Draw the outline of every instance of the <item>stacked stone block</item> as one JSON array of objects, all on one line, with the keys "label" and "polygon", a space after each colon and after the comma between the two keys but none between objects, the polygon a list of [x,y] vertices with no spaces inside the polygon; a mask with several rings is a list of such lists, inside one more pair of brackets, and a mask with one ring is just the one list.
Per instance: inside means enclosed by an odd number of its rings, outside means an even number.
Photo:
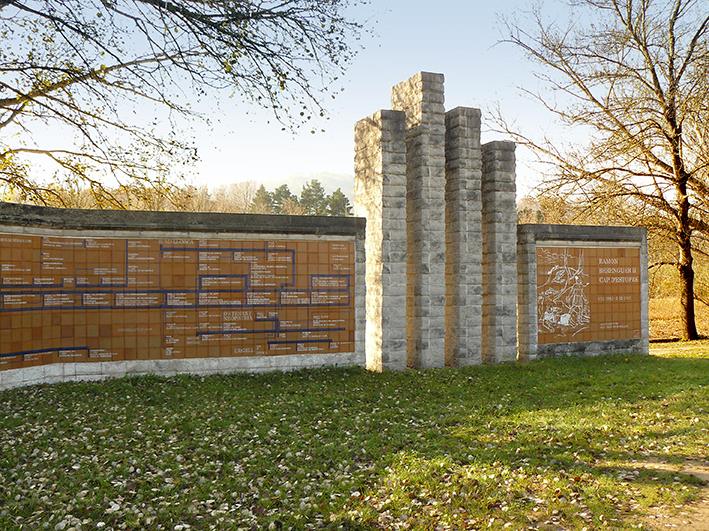
[{"label": "stacked stone block", "polygon": [[365,333],[366,327],[366,254],[365,243],[366,233],[355,240],[355,275],[354,298],[355,324],[355,351],[357,358],[357,362],[359,366],[366,366],[366,349],[365,351],[366,339]]},{"label": "stacked stone block", "polygon": [[518,359],[524,361],[536,359],[537,349],[538,326],[537,317],[537,292],[536,287],[537,279],[536,256],[536,239],[533,233],[527,232],[518,232],[517,238],[518,282],[518,309],[517,320],[518,342]]},{"label": "stacked stone block", "polygon": [[409,366],[422,368],[441,367],[445,365],[445,230],[444,226],[445,142],[444,75],[421,72],[394,87],[392,91],[392,108],[406,113],[406,212],[407,242],[407,341]]},{"label": "stacked stone block", "polygon": [[446,113],[446,132],[445,235],[446,307],[445,318],[446,322],[445,353],[447,366],[463,366],[481,363],[482,309],[481,189],[480,109],[458,107]]},{"label": "stacked stone block", "polygon": [[515,360],[517,344],[516,323],[517,283],[516,222],[515,143],[496,141],[482,145],[482,207],[483,291],[482,328],[482,349],[484,361],[495,363]]},{"label": "stacked stone block", "polygon": [[406,194],[406,165],[405,116],[403,112],[383,110],[355,124],[355,214],[367,218],[366,233],[366,323],[365,344],[367,367],[371,370],[404,370],[407,364],[406,333],[406,277],[407,273]]},{"label": "stacked stone block", "polygon": [[444,112],[444,75],[421,72],[392,88],[392,105],[399,113],[384,110],[357,124],[355,205],[359,215],[367,216],[367,365],[374,370],[409,367],[427,368],[513,360],[516,356],[516,227],[514,143],[497,141],[480,148],[480,110],[461,107]]}]

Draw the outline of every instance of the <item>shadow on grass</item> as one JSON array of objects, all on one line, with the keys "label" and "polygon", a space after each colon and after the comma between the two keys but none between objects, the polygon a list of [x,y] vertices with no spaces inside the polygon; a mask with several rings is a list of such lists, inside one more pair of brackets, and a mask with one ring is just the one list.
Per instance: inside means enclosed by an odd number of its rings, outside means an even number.
[{"label": "shadow on grass", "polygon": [[[678,427],[678,418],[696,410],[702,389],[709,383],[709,360],[617,357],[586,360],[549,361],[523,367],[515,366],[474,369],[442,374],[433,371],[413,377],[417,385],[407,388],[401,381],[395,403],[405,403],[412,414],[408,421],[416,427],[382,442],[384,454],[374,459],[390,471],[378,485],[393,485],[373,497],[399,501],[378,506],[377,513],[389,506],[400,516],[409,513],[419,488],[428,484],[428,494],[435,502],[460,486],[443,479],[456,471],[471,471],[476,485],[486,485],[481,491],[468,494],[467,510],[461,514],[479,514],[521,524],[525,521],[504,510],[516,501],[522,505],[516,515],[531,514],[541,498],[548,511],[542,511],[548,525],[562,524],[583,525],[590,520],[577,515],[592,513],[590,519],[617,519],[641,506],[637,498],[645,498],[648,503],[662,502],[661,495],[636,490],[644,484],[658,490],[678,488],[678,474],[611,464],[641,459],[657,459],[677,462],[702,456],[702,437],[698,417],[685,418],[684,427]],[[431,518],[411,517],[418,526],[432,525],[444,516],[433,508]],[[543,481],[561,477],[562,481],[552,481],[553,489],[539,488],[524,480],[526,475]],[[369,498],[343,522],[356,523],[371,502]],[[584,507],[572,494],[585,490],[596,490]],[[482,519],[452,519],[455,524],[476,526],[486,524]],[[492,482],[483,479],[497,468],[507,471],[504,484],[498,473]],[[695,478],[680,474],[682,484],[697,485]],[[373,432],[386,431],[386,414]],[[399,481],[395,478],[411,475],[414,468],[413,481]],[[524,470],[521,480],[514,478],[513,469]],[[444,459],[440,469],[428,465]],[[665,496],[665,501],[677,501],[677,497]],[[369,510],[369,519],[379,518]],[[377,521],[386,527],[392,521]],[[627,500],[618,497],[621,491]]]},{"label": "shadow on grass", "polygon": [[[197,519],[188,507],[196,500],[236,497],[259,526],[270,523],[358,528],[410,526],[426,528],[445,522],[454,527],[478,527],[494,521],[528,525],[574,526],[628,523],[642,505],[683,501],[683,489],[697,482],[670,472],[638,470],[626,464],[636,459],[678,460],[702,457],[705,443],[700,427],[706,420],[709,359],[607,356],[589,359],[545,360],[531,364],[378,374],[357,370],[324,370],[282,374],[170,378],[147,377],[31,388],[1,394],[0,445],[14,438],[16,445],[0,456],[0,470],[16,471],[0,475],[0,492],[8,501],[16,495],[12,477],[53,474],[61,495],[71,497],[89,484],[97,493],[72,509],[77,516],[112,521],[101,509],[105,501],[120,496],[125,504],[138,504],[160,493],[163,477],[151,470],[178,470],[185,478],[174,482],[171,493],[179,493],[169,511],[156,516],[158,523],[190,522],[201,526],[211,520]],[[31,450],[55,446],[63,440],[65,460],[53,457],[44,468],[33,468]],[[28,497],[5,511],[9,514],[29,515],[53,508],[39,498]],[[88,460],[105,444],[105,460],[120,463],[114,468],[90,465],[75,472],[66,464],[81,458]],[[129,492],[122,486],[127,464],[150,473],[130,480],[135,484]]]}]

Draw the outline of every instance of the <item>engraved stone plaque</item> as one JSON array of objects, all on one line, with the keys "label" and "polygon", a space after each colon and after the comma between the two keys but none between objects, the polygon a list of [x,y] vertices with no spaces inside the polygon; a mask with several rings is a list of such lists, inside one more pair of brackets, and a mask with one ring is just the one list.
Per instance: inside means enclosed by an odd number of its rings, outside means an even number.
[{"label": "engraved stone plaque", "polygon": [[354,242],[337,240],[237,240],[85,238],[0,234],[0,370],[69,361],[105,361],[332,353],[354,352]]},{"label": "engraved stone plaque", "polygon": [[539,245],[536,250],[537,272],[537,300],[538,344],[544,344],[639,339],[641,335],[641,310],[640,249],[636,247],[588,247]]}]

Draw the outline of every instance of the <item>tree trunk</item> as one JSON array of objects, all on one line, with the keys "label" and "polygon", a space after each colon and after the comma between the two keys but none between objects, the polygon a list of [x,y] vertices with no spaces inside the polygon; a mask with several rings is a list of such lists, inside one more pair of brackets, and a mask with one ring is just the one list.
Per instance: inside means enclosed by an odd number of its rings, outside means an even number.
[{"label": "tree trunk", "polygon": [[691,247],[688,245],[680,245],[680,258],[678,266],[680,281],[681,322],[682,324],[682,340],[694,340],[699,338],[695,320],[694,287],[694,273],[692,265],[692,260]]},{"label": "tree trunk", "polygon": [[679,220],[677,233],[679,250],[678,268],[680,283],[680,292],[682,335],[682,340],[694,340],[699,339],[695,320],[693,259],[691,243],[691,235],[692,231],[689,224],[689,201],[685,183],[681,183],[677,186],[679,209]]}]

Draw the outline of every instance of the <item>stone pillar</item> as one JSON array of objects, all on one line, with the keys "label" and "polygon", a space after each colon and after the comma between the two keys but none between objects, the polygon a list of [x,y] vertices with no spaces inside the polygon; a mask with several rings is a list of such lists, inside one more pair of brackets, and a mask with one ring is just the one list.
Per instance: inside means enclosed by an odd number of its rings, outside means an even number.
[{"label": "stone pillar", "polygon": [[445,348],[447,366],[462,366],[481,363],[482,305],[482,246],[481,223],[481,184],[480,109],[458,107],[446,113],[446,130],[445,153],[446,159],[445,214],[446,327]]},{"label": "stone pillar", "polygon": [[526,230],[524,224],[517,227],[518,298],[517,315],[518,359],[522,361],[534,360],[537,356],[538,323],[537,314],[537,293],[536,240],[534,232]]},{"label": "stone pillar", "polygon": [[382,110],[369,117],[357,122],[355,130],[355,211],[357,216],[366,217],[366,330],[365,344],[367,367],[371,370],[401,370],[407,367],[406,333],[406,245],[406,165],[405,116],[403,112]]},{"label": "stone pillar", "polygon": [[445,363],[445,242],[444,219],[445,147],[444,75],[421,72],[394,87],[392,91],[392,108],[406,112],[406,185],[407,267],[408,279],[406,308],[407,312],[407,329],[408,365],[421,368],[442,367]]},{"label": "stone pillar", "polygon": [[511,361],[515,361],[517,344],[516,329],[517,279],[516,238],[517,233],[516,224],[515,144],[511,142],[497,141],[482,145],[482,221],[483,267],[482,351],[484,361],[493,363]]},{"label": "stone pillar", "polygon": [[354,289],[355,333],[354,335],[356,359],[359,366],[366,366],[366,352],[365,348],[366,344],[365,338],[366,322],[366,246],[366,225],[363,230],[357,232],[355,243],[355,281]]}]

